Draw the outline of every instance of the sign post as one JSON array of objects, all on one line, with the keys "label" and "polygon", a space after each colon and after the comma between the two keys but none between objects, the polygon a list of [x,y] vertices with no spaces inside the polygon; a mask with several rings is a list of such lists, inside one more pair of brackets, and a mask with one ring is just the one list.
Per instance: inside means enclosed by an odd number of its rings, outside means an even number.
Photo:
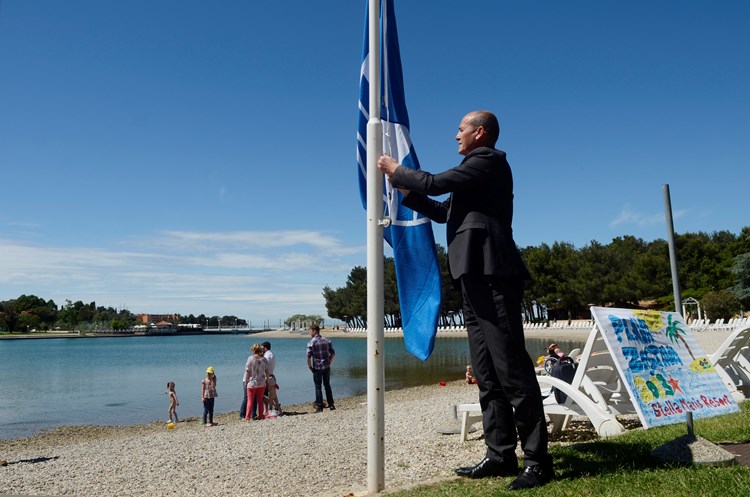
[{"label": "sign post", "polygon": [[684,422],[688,413],[697,419],[737,412],[739,408],[726,386],[679,313],[642,310],[592,307],[591,312],[601,333],[644,427],[650,427]]}]

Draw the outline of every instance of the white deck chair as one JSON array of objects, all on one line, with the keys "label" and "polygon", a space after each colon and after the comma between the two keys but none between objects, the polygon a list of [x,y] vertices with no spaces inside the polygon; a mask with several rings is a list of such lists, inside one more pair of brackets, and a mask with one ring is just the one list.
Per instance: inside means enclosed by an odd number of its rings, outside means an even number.
[{"label": "white deck chair", "polygon": [[744,400],[750,393],[750,325],[747,324],[736,329],[709,358],[715,369],[725,383],[733,397],[738,402]]},{"label": "white deck chair", "polygon": [[575,361],[581,354],[581,349],[579,348],[575,348],[572,350],[567,354],[568,356],[569,357]]},{"label": "white deck chair", "polygon": [[[617,420],[616,415],[636,412],[622,380],[601,334],[597,327],[594,326],[588,338],[574,377],[570,384],[549,375],[537,375],[541,391],[547,396],[544,401],[544,411],[552,423],[552,434],[567,428],[573,416],[583,416],[588,418],[600,436],[614,436],[625,432],[625,427]],[[456,409],[461,418],[461,442],[466,441],[466,437],[471,425],[482,420],[480,404],[460,404]],[[552,386],[567,395],[567,400],[562,404],[556,403],[554,395],[549,395]]]},{"label": "white deck chair", "polygon": [[588,338],[574,377],[570,384],[549,375],[537,376],[540,388],[553,387],[567,395],[566,401],[561,404],[555,402],[554,396],[547,397],[544,402],[545,413],[552,421],[552,433],[556,433],[568,427],[573,416],[586,416],[600,436],[611,436],[623,433],[625,429],[617,419],[617,415],[636,412],[621,378],[599,329],[594,325]]},{"label": "white deck chair", "polygon": [[461,428],[460,437],[460,441],[464,443],[467,439],[467,436],[472,425],[483,420],[482,415],[481,408],[479,403],[472,403],[468,404],[459,404],[456,409],[457,414],[460,416]]}]

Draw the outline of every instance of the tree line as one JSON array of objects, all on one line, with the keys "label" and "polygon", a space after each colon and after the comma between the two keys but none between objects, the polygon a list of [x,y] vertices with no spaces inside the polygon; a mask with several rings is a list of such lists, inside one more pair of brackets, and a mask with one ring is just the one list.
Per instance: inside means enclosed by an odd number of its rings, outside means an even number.
[{"label": "tree line", "polygon": [[[62,306],[58,307],[53,300],[45,300],[34,295],[22,295],[18,298],[0,302],[0,331],[18,332],[45,331],[58,329],[87,331],[102,330],[110,330],[114,331],[129,329],[138,324],[136,315],[125,309],[118,310],[111,307],[96,306],[95,302],[86,303],[80,301],[73,302],[69,300]],[[247,326],[247,321],[235,316],[208,316],[201,314],[197,316],[191,314],[187,316],[176,316],[179,320],[171,324],[198,324],[202,326],[214,327],[232,325]]]},{"label": "tree line", "polygon": [[[566,241],[521,248],[520,252],[532,275],[532,281],[525,287],[523,307],[524,319],[533,322],[590,318],[589,306],[640,307],[659,310],[674,310],[674,302],[668,244],[663,238],[648,242],[632,236],[616,237],[607,245],[594,241],[579,249]],[[728,231],[675,234],[675,241],[682,300],[692,297],[699,301],[709,319],[730,318],[750,307],[750,227],[744,227],[738,236]],[[327,286],[322,291],[330,318],[343,320],[351,327],[365,327],[367,320],[367,269],[357,266],[352,269],[343,287],[334,289]],[[446,250],[438,244],[436,248],[441,271],[442,299],[439,320],[439,326],[454,325],[462,322],[461,297],[453,286],[448,269]],[[384,263],[384,327],[401,327],[394,259],[386,256]]]},{"label": "tree line", "polygon": [[[559,319],[590,318],[588,309],[592,305],[674,310],[674,304],[667,242],[661,239],[649,242],[630,236],[614,238],[607,246],[595,241],[579,249],[564,241],[520,249],[533,278],[525,289],[523,307],[524,319],[531,322]],[[709,319],[729,318],[750,307],[750,227],[744,227],[738,236],[726,231],[677,234],[675,238],[682,298],[697,298]],[[59,307],[54,302],[32,295],[22,295],[18,298],[0,302],[0,331],[63,330],[119,330],[131,328],[137,323],[136,316],[128,310],[69,301]],[[343,288],[333,289],[327,286],[322,290],[328,316],[341,320],[353,327],[366,327],[367,287],[366,268],[358,266],[352,269]],[[441,275],[442,297],[439,326],[462,324],[461,297],[453,286],[448,269],[446,249],[436,244]],[[401,318],[393,257],[384,260],[384,295],[385,327],[401,327]],[[211,327],[231,325],[247,326],[247,321],[235,316],[190,315],[179,317],[175,324],[198,324]],[[321,316],[296,314],[286,319],[284,324],[294,327],[323,322]]]}]

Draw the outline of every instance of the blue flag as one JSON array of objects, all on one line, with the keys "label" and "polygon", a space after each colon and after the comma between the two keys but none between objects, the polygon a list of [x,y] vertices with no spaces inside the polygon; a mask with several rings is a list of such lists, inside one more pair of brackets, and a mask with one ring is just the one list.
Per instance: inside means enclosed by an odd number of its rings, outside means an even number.
[{"label": "blue flag", "polygon": [[[385,216],[391,219],[390,227],[385,228],[384,237],[393,249],[405,343],[408,351],[422,360],[426,360],[432,352],[437,328],[441,299],[440,273],[431,223],[428,218],[402,205],[403,195],[396,189],[392,189],[386,178],[384,190]],[[381,71],[381,119],[383,126],[383,152],[395,158],[401,165],[415,169],[421,169],[410,139],[408,114],[405,103],[401,63],[393,0],[382,0],[380,21],[382,62]],[[360,192],[363,205],[366,210],[367,190],[366,184],[367,154],[367,123],[369,119],[369,76],[368,17],[366,13],[363,58],[361,69],[358,132],[358,169]]]}]

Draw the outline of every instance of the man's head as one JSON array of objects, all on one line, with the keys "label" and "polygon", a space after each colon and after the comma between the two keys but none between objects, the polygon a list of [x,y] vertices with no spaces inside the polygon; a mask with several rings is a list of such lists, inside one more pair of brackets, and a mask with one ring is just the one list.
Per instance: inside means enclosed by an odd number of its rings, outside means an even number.
[{"label": "man's head", "polygon": [[320,333],[320,329],[318,325],[312,325],[309,329],[311,336],[317,335]]},{"label": "man's head", "polygon": [[271,350],[271,346],[270,342],[266,341],[261,344],[264,349],[267,350]]},{"label": "man's head", "polygon": [[483,146],[490,147],[494,147],[499,136],[499,124],[496,116],[490,112],[486,111],[473,111],[464,116],[459,126],[459,130],[455,138],[459,142],[458,153],[462,155],[466,155],[476,148]]}]

